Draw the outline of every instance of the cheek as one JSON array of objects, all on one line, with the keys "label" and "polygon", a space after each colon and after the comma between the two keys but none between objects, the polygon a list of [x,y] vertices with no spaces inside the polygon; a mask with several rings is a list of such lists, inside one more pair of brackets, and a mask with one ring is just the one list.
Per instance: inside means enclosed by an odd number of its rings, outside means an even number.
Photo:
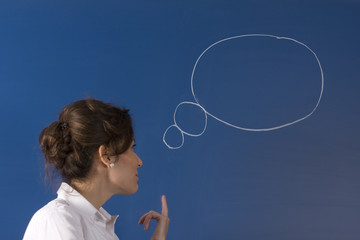
[{"label": "cheek", "polygon": [[114,171],[111,171],[109,175],[110,181],[114,183],[119,183],[123,182],[126,178],[126,172],[125,172],[121,169],[114,169]]},{"label": "cheek", "polygon": [[112,183],[118,185],[116,186],[121,186],[125,187],[131,179],[131,169],[127,168],[127,166],[125,165],[119,165],[111,171],[109,176],[110,180]]},{"label": "cheek", "polygon": [[130,170],[120,169],[122,170],[116,171],[112,171],[109,175],[109,181],[111,185],[112,190],[115,194],[124,195],[129,195],[133,194],[138,191],[137,178]]}]

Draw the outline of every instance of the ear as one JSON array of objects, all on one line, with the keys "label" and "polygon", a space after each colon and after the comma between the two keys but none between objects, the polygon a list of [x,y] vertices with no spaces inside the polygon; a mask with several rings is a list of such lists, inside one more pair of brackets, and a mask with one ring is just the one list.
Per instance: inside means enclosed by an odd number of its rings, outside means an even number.
[{"label": "ear", "polygon": [[101,145],[98,150],[99,158],[102,163],[108,167],[109,167],[110,163],[111,163],[110,160],[110,156],[108,154],[107,148],[103,145]]}]

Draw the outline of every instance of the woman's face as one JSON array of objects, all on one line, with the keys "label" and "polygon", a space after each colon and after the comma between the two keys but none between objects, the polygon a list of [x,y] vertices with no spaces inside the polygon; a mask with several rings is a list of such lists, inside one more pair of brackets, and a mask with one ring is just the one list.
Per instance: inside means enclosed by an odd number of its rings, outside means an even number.
[{"label": "woman's face", "polygon": [[129,149],[125,152],[119,155],[113,156],[114,160],[115,158],[114,165],[110,170],[109,174],[109,178],[111,185],[114,189],[113,190],[115,194],[124,195],[128,195],[136,193],[139,187],[137,181],[139,180],[137,168],[143,165],[141,160],[134,151],[134,147],[135,145],[133,141]]}]

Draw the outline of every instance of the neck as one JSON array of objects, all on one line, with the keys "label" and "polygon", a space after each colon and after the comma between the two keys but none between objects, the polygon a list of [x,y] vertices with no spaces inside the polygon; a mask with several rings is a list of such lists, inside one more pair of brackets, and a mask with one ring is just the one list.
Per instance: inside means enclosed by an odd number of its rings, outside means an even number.
[{"label": "neck", "polygon": [[105,189],[107,189],[105,183],[99,179],[94,179],[94,180],[83,182],[76,181],[72,181],[70,185],[76,190],[85,198],[97,209],[99,210],[106,201],[111,198],[112,194]]}]

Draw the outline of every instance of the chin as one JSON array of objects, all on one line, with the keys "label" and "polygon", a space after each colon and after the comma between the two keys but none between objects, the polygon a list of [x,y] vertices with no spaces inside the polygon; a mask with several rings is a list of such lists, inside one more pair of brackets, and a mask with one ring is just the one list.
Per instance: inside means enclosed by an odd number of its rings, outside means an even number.
[{"label": "chin", "polygon": [[135,190],[132,194],[134,194],[138,191],[139,187],[138,184]]},{"label": "chin", "polygon": [[123,191],[118,193],[118,195],[130,195],[134,194],[138,191],[139,187],[138,184],[136,187],[131,190],[129,190],[125,192]]}]

